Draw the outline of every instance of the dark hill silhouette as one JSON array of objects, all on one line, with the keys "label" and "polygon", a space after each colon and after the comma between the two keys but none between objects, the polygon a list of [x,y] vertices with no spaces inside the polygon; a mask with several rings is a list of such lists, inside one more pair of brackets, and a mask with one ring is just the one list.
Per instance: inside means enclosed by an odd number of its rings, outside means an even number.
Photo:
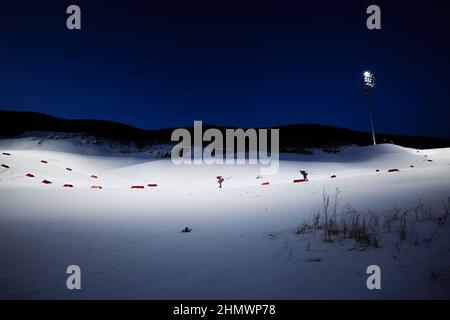
[{"label": "dark hill silhouette", "polygon": [[[29,131],[39,131],[70,132],[91,135],[97,137],[131,143],[135,143],[139,146],[158,143],[171,143],[170,139],[173,128],[154,130],[145,130],[117,122],[112,121],[83,119],[75,120],[63,119],[44,114],[32,112],[23,112],[0,110],[0,136],[7,137],[14,137]],[[368,132],[364,132],[324,125],[312,124],[296,124],[277,127],[280,131],[280,151],[305,152],[306,148],[323,148],[332,152],[335,147],[352,144],[363,146],[371,144],[371,136]],[[450,147],[450,140],[441,138],[382,134],[377,134],[378,143],[388,142],[407,147],[423,149],[429,148]],[[216,126],[204,125],[204,130]],[[187,129],[192,132],[193,128],[188,126]],[[216,127],[222,131],[226,128]]]}]

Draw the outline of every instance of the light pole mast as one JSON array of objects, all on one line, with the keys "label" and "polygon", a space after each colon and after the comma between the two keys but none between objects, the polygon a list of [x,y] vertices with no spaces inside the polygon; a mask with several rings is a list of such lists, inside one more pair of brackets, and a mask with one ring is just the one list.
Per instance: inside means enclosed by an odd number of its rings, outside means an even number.
[{"label": "light pole mast", "polygon": [[364,75],[364,84],[363,86],[364,90],[368,93],[368,107],[370,119],[371,128],[373,143],[373,145],[376,145],[376,140],[375,136],[373,119],[372,106],[372,89],[374,88],[375,84],[375,79],[374,75],[370,72],[365,70]]}]

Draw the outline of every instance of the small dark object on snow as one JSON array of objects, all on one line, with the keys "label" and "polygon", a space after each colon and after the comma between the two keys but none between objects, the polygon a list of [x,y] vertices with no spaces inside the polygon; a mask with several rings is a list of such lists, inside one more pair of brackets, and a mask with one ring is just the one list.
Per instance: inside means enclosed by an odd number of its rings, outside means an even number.
[{"label": "small dark object on snow", "polygon": [[414,166],[412,165],[410,165],[410,168],[414,168]]},{"label": "small dark object on snow", "polygon": [[63,187],[66,187],[73,188],[73,185],[71,184],[64,184]]},{"label": "small dark object on snow", "polygon": [[12,154],[4,152],[1,154],[9,156]]},{"label": "small dark object on snow", "polygon": [[429,162],[433,162],[433,160],[426,160]]},{"label": "small dark object on snow", "polygon": [[99,176],[93,175],[91,175],[91,178],[97,179],[98,177]]},{"label": "small dark object on snow", "polygon": [[48,162],[46,160],[42,160],[39,162],[47,164]]},{"label": "small dark object on snow", "polygon": [[65,169],[68,171],[72,171],[72,169],[68,167]]},{"label": "small dark object on snow", "polygon": [[27,173],[26,176],[29,177],[34,177],[34,175],[30,173]]},{"label": "small dark object on snow", "polygon": [[329,178],[333,178],[332,179],[336,178],[336,175],[333,175]]},{"label": "small dark object on snow", "polygon": [[191,228],[185,227],[186,228],[182,229],[182,232],[185,233],[191,232],[193,230]]},{"label": "small dark object on snow", "polygon": [[398,172],[401,170],[397,169],[389,169],[388,171],[389,173],[394,172]]},{"label": "small dark object on snow", "polygon": [[42,183],[45,184],[51,184],[52,182],[48,180],[43,180]]},{"label": "small dark object on snow", "polygon": [[380,172],[380,170],[378,169],[376,169],[376,172]]},{"label": "small dark object on snow", "polygon": [[7,165],[3,164],[1,166],[8,169],[9,168],[11,168]]}]

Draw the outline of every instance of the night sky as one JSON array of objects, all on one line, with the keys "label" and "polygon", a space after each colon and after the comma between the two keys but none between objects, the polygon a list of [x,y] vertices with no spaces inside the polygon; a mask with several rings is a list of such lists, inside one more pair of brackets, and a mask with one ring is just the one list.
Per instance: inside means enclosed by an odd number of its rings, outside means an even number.
[{"label": "night sky", "polygon": [[[10,110],[36,111],[66,118],[88,118],[114,120],[147,129],[193,125],[194,119],[217,125],[245,127],[263,127],[297,123],[317,123],[368,131],[370,127],[367,109],[367,98],[361,87],[363,70],[368,69],[375,74],[377,81],[374,91],[375,129],[385,133],[450,137],[450,13],[448,1],[272,1],[85,1],[15,1],[0,4],[0,108]],[[66,7],[71,4],[80,5],[82,13],[82,31],[69,31],[66,27]],[[379,4],[382,15],[382,29],[371,31],[366,28],[366,7],[371,4]]]}]

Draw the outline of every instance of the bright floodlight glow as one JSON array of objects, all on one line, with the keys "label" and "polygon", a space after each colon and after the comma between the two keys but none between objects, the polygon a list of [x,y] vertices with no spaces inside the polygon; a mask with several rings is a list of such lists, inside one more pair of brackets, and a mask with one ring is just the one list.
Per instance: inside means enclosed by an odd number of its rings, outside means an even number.
[{"label": "bright floodlight glow", "polygon": [[375,79],[374,75],[370,72],[369,71],[365,71],[363,75],[364,75],[364,85],[365,89],[369,90],[370,89],[374,87],[375,83]]}]

